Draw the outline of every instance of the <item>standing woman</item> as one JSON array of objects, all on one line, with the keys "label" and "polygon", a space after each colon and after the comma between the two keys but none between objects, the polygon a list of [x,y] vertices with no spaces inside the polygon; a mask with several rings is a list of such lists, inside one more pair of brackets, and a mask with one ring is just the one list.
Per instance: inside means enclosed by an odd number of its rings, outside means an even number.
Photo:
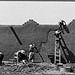
[{"label": "standing woman", "polygon": [[2,65],[3,57],[4,59],[4,55],[1,51],[0,54],[0,65]]},{"label": "standing woman", "polygon": [[29,46],[29,61],[34,62],[35,58],[34,56],[35,54],[35,49],[37,49],[34,44],[31,43]]}]

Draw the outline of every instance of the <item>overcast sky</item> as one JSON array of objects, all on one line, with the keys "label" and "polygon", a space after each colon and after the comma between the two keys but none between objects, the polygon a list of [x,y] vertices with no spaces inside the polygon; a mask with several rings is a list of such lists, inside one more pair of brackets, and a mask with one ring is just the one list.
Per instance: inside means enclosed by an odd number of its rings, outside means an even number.
[{"label": "overcast sky", "polygon": [[29,20],[30,19],[32,19],[40,24],[56,24],[62,19],[66,21],[68,24],[71,20],[72,22],[72,19],[75,19],[75,2],[52,2],[50,1],[44,2],[40,1],[42,2],[36,1],[35,2],[33,1],[34,2],[28,1],[29,2],[25,1],[0,1],[0,24],[13,25],[11,24],[16,25],[20,25]]}]

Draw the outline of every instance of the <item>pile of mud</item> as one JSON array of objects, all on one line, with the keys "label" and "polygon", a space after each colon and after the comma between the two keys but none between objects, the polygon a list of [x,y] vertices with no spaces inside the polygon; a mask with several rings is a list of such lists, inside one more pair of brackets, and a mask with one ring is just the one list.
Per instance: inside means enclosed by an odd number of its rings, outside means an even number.
[{"label": "pile of mud", "polygon": [[56,65],[47,63],[31,63],[23,64],[21,63],[17,65],[12,64],[14,65],[6,65],[0,66],[0,75],[64,75],[62,74],[67,75],[74,75],[74,73],[73,73],[62,71],[59,70]]}]

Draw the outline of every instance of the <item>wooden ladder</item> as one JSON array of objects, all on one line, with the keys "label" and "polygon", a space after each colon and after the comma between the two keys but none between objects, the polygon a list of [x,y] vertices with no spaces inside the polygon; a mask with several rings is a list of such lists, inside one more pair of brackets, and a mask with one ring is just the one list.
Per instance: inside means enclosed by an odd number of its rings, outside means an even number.
[{"label": "wooden ladder", "polygon": [[61,63],[61,55],[60,44],[59,45],[60,38],[55,38],[55,58],[54,63]]}]

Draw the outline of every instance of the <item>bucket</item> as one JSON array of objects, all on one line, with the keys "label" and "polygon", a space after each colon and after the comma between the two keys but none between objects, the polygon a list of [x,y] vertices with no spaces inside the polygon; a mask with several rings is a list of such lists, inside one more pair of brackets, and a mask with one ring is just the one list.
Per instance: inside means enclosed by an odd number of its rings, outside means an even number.
[{"label": "bucket", "polygon": [[65,72],[65,68],[61,67],[60,66],[60,71],[63,72]]},{"label": "bucket", "polygon": [[71,72],[71,68],[70,67],[66,67],[65,70],[67,72]]}]

